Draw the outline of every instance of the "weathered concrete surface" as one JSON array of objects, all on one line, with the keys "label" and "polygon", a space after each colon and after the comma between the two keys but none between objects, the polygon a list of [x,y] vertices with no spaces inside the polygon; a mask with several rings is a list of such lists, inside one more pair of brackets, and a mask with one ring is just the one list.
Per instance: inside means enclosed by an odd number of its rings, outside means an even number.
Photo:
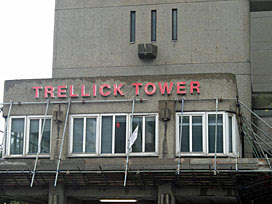
[{"label": "weathered concrete surface", "polygon": [[[131,86],[132,83],[143,83],[143,86],[149,82],[156,84],[156,91],[154,95],[150,96],[143,91],[144,87],[140,87],[138,98],[148,99],[142,103],[137,102],[135,106],[135,113],[159,113],[159,118],[161,118],[165,108],[165,103],[167,103],[166,107],[171,115],[170,119],[165,123],[162,119],[159,121],[158,156],[161,158],[175,158],[175,142],[176,112],[180,112],[181,106],[178,100],[183,96],[176,94],[177,87],[174,83],[185,81],[187,84],[185,89],[187,94],[183,95],[187,100],[183,111],[215,111],[215,97],[226,99],[234,99],[237,95],[236,78],[234,74],[190,74],[188,75],[155,75],[151,77],[147,76],[115,77],[72,78],[68,78],[33,80],[22,80],[6,81],[5,86],[4,101],[8,102],[12,100],[15,102],[31,102],[35,101],[40,102],[44,102],[48,99],[44,99],[44,90],[40,90],[40,97],[35,99],[35,90],[31,87],[38,86],[52,86],[56,88],[55,97],[57,94],[57,86],[62,85],[70,86],[74,84],[74,93],[81,94],[81,85],[86,85],[86,90],[90,89],[94,83],[99,87],[103,84],[108,84],[112,87],[115,84],[124,84],[122,90],[125,96],[113,96],[113,91],[111,87],[111,94],[107,97],[101,96],[98,89],[96,97],[91,96],[87,98],[82,97],[76,98],[72,98],[72,100],[107,100],[132,99],[135,95],[135,87]],[[116,102],[110,103],[86,103],[72,104],[70,110],[70,115],[75,114],[91,114],[114,113],[131,113],[131,102],[126,102],[120,103]],[[67,104],[51,104],[49,108],[48,115],[53,115],[55,111],[62,111],[61,123],[57,123],[57,121],[53,121],[52,129],[51,148],[51,159],[57,159],[64,125],[65,116],[67,108]],[[43,115],[46,107],[44,103],[43,105],[13,105],[11,112],[11,116],[35,115]],[[236,112],[235,100],[223,100],[219,105],[219,111]],[[169,95],[160,93],[159,82],[166,82],[169,84],[173,82],[172,94]],[[69,154],[69,147],[68,143],[69,133],[69,122],[67,128],[64,142],[63,159]],[[200,93],[190,93],[190,81],[199,81],[200,85],[199,89]],[[67,101],[67,98],[55,98],[50,101]],[[4,115],[7,115],[9,105],[4,105]],[[167,122],[167,132],[165,132],[165,126]],[[69,88],[66,93],[69,94]]]},{"label": "weathered concrete surface", "polygon": [[271,34],[272,30],[272,11],[265,11],[261,12],[251,12],[251,39],[252,45],[251,49],[252,55],[251,63],[252,61],[251,67],[253,90],[255,92],[272,92],[272,68],[271,70],[272,62],[272,38]]},{"label": "weathered concrete surface", "polygon": [[[209,66],[204,64],[222,63],[244,63],[248,62],[250,58],[249,53],[249,2],[245,0],[225,1],[221,0],[211,1],[203,0],[199,1],[193,0],[187,1],[183,0],[179,1],[168,0],[154,1],[138,1],[134,0],[128,1],[68,1],[56,0],[55,27],[53,77],[60,77],[67,76],[66,72],[70,69],[70,73],[79,74],[82,76],[86,76],[85,68],[98,68],[94,76],[100,76],[106,74],[114,75],[114,72],[121,76],[130,74],[119,69],[117,71],[115,67],[129,68],[131,74],[136,71],[136,75],[141,73],[141,69],[137,70],[134,67],[146,65],[153,67],[160,65],[197,64],[203,64],[207,70]],[[146,62],[139,59],[137,53],[137,43],[150,43],[150,10],[157,9],[157,40],[156,44],[159,48],[157,59],[153,61]],[[178,8],[178,41],[171,42],[171,9]],[[129,15],[131,10],[136,11],[136,44],[129,43]],[[149,75],[155,74],[154,70],[149,70]],[[224,71],[229,73],[231,68]],[[220,69],[220,64],[216,70]]]}]

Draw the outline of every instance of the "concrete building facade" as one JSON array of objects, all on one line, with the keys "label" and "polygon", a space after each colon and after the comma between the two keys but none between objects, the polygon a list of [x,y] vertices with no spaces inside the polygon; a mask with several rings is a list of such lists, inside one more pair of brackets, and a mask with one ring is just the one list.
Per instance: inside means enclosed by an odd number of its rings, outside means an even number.
[{"label": "concrete building facade", "polygon": [[[53,74],[51,79],[12,80],[5,82],[3,114],[6,119],[6,132],[4,140],[3,157],[0,162],[0,180],[2,184],[0,197],[21,200],[31,203],[99,203],[104,201],[170,204],[181,203],[261,203],[271,199],[271,167],[269,157],[272,153],[271,124],[271,88],[269,88],[271,68],[269,47],[270,11],[264,11],[263,4],[269,10],[270,2],[241,0],[150,0],[146,1],[80,0],[74,1],[56,0],[55,15]],[[259,36],[260,27],[265,28]],[[267,78],[263,83],[262,76]]]}]

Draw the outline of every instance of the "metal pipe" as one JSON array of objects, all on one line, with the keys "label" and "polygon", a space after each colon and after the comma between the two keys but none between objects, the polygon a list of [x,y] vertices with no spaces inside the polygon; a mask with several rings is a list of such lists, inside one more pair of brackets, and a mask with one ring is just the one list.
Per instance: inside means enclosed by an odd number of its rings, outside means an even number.
[{"label": "metal pipe", "polygon": [[[262,149],[264,149],[268,154],[272,156],[267,149],[260,145],[260,142],[256,139],[259,138],[263,143],[263,144],[267,145],[271,150],[272,148],[272,146],[271,146],[262,138],[256,133],[254,131],[250,126],[249,121],[245,116],[242,116],[242,117],[244,121],[246,125],[247,123],[247,129],[254,135],[251,135],[255,138],[256,142],[256,143],[259,147],[261,151],[262,154],[263,152],[263,157],[264,159],[265,155]],[[257,137],[254,137],[255,136]]]},{"label": "metal pipe", "polygon": [[247,121],[251,123],[251,125],[252,125],[259,131],[264,135],[267,136],[265,137],[272,141],[272,138],[268,135],[262,130],[251,121],[245,116],[244,116]]},{"label": "metal pipe", "polygon": [[[261,135],[260,137],[257,133],[253,132],[255,131],[251,128],[248,129],[255,135],[266,145],[270,148],[271,148],[272,151],[272,146],[271,146],[266,142],[268,141],[265,141],[262,137],[261,139]],[[246,117],[245,119],[249,122],[250,122]],[[272,139],[268,138],[271,140],[270,143],[271,141],[272,143]]]},{"label": "metal pipe", "polygon": [[6,145],[6,141],[8,129],[9,120],[11,112],[12,107],[13,105],[13,101],[11,100],[9,104],[10,105],[9,107],[8,114],[6,120],[4,134],[2,140],[2,147],[1,152],[2,150],[2,156],[4,156],[4,153],[7,153],[3,150],[5,150],[6,147],[7,149]]},{"label": "metal pipe", "polygon": [[[71,104],[75,103],[100,103],[117,102],[131,102],[135,99],[125,99],[113,100],[85,100],[75,101],[71,101],[70,99],[67,101],[52,101],[49,103],[54,104],[67,104],[69,100]],[[45,104],[48,102],[44,101],[46,102],[13,102],[13,105],[28,105],[41,104]],[[149,99],[136,99],[134,100],[137,101],[146,101]],[[0,103],[0,105],[7,105],[11,103],[9,103]]]},{"label": "metal pipe", "polygon": [[[164,170],[152,170],[148,169],[150,170],[130,170],[131,173],[173,173],[175,174],[176,173],[176,169]],[[97,170],[80,170],[82,171],[76,170],[69,170],[69,174],[80,174],[80,173],[84,174],[91,173],[98,174],[102,173],[101,171]],[[240,170],[237,171],[240,173],[267,173],[272,172],[272,170],[265,169],[245,170],[240,169]],[[187,173],[193,173],[191,172],[200,173],[211,173],[211,170],[188,169],[187,169],[181,169],[182,172]],[[28,170],[23,170],[19,171],[15,170],[16,171],[10,170],[8,171],[0,171],[0,174],[12,173],[15,174],[29,174],[32,172]],[[40,170],[42,171],[37,171],[37,173],[44,174],[55,174],[56,172],[57,171],[49,170]],[[234,172],[232,173],[238,172],[234,169],[229,169],[231,170],[223,169],[221,170],[217,170],[218,173],[227,173]],[[109,170],[103,170],[103,173],[124,173],[124,171],[122,170],[115,170],[117,171]],[[68,170],[60,170],[59,173],[62,174],[66,174]]]},{"label": "metal pipe", "polygon": [[57,181],[59,172],[60,164],[62,153],[63,146],[64,142],[64,140],[66,129],[68,119],[69,113],[71,102],[69,99],[68,104],[66,115],[64,126],[62,138],[60,150],[59,155],[57,167],[55,178],[54,186],[58,185],[57,184]]},{"label": "metal pipe", "polygon": [[37,152],[34,166],[32,178],[31,182],[30,187],[33,187],[34,180],[37,167],[38,159],[41,149],[41,144],[44,130],[45,126],[46,120],[47,115],[50,102],[48,99],[47,103],[44,117],[42,128],[41,135],[38,140],[38,150]]},{"label": "metal pipe", "polygon": [[129,158],[129,154],[131,150],[131,148],[133,147],[129,148],[130,144],[130,138],[132,135],[133,121],[134,113],[135,103],[135,99],[133,99],[132,102],[132,111],[130,125],[130,136],[128,137],[127,144],[127,152],[126,165],[125,172],[124,183],[124,187],[126,187],[127,176],[128,172]]},{"label": "metal pipe", "polygon": [[178,160],[178,164],[177,173],[180,174],[181,160],[181,153],[182,137],[182,132],[183,120],[183,116],[184,102],[184,98],[182,97],[181,112],[181,120],[180,125],[179,140],[179,153],[178,157],[179,156]]},{"label": "metal pipe", "polygon": [[217,169],[217,139],[218,133],[217,133],[218,117],[218,98],[216,98],[216,116],[215,121],[216,119],[215,124],[216,122],[215,129],[215,148],[214,163],[214,172],[216,175]]},{"label": "metal pipe", "polygon": [[244,104],[239,100],[239,103],[243,105],[246,109],[259,119],[266,125],[271,129],[272,129],[272,126],[271,126],[265,121],[255,113],[251,110]]}]

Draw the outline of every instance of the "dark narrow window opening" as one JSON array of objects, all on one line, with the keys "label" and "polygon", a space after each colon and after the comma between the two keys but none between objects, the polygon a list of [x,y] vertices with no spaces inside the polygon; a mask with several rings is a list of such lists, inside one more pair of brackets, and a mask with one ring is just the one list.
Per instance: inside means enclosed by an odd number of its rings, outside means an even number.
[{"label": "dark narrow window opening", "polygon": [[157,21],[156,17],[157,19],[156,15],[157,17],[156,13],[157,14],[156,10],[152,10],[151,13],[151,41],[156,41],[156,26],[157,22],[155,21]]},{"label": "dark narrow window opening", "polygon": [[177,9],[172,9],[172,40],[177,40]]},{"label": "dark narrow window opening", "polygon": [[136,24],[135,26],[136,22],[136,13],[135,11],[131,11],[130,14],[130,42],[135,42],[135,30]]}]

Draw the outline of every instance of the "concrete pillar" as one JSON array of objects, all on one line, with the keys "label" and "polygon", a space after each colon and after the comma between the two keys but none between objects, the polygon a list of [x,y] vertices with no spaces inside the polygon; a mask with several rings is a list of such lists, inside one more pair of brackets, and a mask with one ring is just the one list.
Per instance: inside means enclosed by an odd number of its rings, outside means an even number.
[{"label": "concrete pillar", "polygon": [[66,204],[66,199],[64,189],[64,185],[63,185],[59,183],[55,188],[51,183],[49,186],[49,193],[48,204]]},{"label": "concrete pillar", "polygon": [[164,183],[166,184],[159,184],[158,189],[158,204],[175,204],[176,199],[175,198],[175,189],[173,184],[169,183]]}]

